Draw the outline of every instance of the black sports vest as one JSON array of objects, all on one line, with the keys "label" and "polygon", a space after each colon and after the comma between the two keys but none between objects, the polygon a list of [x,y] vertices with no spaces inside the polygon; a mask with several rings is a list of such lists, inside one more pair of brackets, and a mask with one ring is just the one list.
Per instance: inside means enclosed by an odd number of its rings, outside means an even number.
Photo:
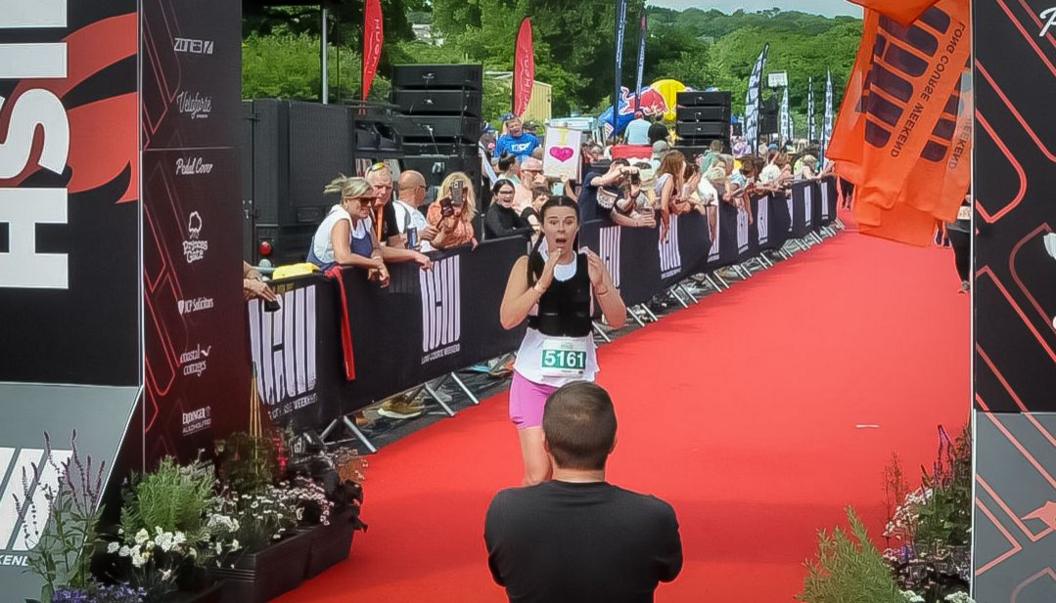
[{"label": "black sports vest", "polygon": [[[592,333],[592,323],[590,311],[591,301],[591,286],[586,254],[577,254],[576,274],[567,281],[559,281],[555,277],[545,293],[539,299],[537,316],[528,316],[528,326],[535,329],[548,336],[582,337]],[[546,265],[542,255],[536,251],[529,258],[529,266],[537,281]]]}]

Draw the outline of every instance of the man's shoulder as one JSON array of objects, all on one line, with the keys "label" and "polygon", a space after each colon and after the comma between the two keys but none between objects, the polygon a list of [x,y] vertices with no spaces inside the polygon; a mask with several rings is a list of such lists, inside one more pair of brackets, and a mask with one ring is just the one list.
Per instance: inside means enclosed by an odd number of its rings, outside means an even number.
[{"label": "man's shoulder", "polygon": [[667,502],[662,499],[651,494],[640,493],[617,486],[613,486],[614,493],[622,499],[623,504],[645,515],[660,517],[673,517],[675,514],[673,507]]}]

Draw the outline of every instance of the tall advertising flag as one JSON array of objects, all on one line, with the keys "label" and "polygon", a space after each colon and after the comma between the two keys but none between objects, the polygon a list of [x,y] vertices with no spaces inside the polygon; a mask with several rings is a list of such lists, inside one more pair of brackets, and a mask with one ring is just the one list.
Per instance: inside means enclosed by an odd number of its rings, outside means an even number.
[{"label": "tall advertising flag", "polygon": [[613,105],[613,123],[612,125],[614,133],[618,126],[619,104],[621,96],[622,80],[622,61],[626,24],[627,0],[617,0],[616,11],[615,50],[615,63]]},{"label": "tall advertising flag", "polygon": [[647,14],[643,11],[640,18],[640,33],[637,63],[636,93],[635,100],[635,112],[639,111],[642,91],[647,31]]},{"label": "tall advertising flag", "polygon": [[792,124],[789,103],[788,87],[786,86],[783,91],[783,93],[780,110],[780,135],[783,145],[792,139]]},{"label": "tall advertising flag", "polygon": [[364,39],[362,85],[362,94],[363,100],[367,100],[378,66],[384,37],[381,5],[379,0],[365,0],[364,25]]},{"label": "tall advertising flag", "polygon": [[759,131],[759,110],[761,90],[762,75],[768,53],[769,44],[767,42],[756,61],[749,80],[746,96],[746,113],[744,134],[753,151],[758,143]]},{"label": "tall advertising flag", "polygon": [[512,109],[513,113],[519,117],[524,115],[532,96],[535,70],[534,57],[534,48],[531,18],[525,17],[521,23],[516,43],[514,62],[514,71]]},{"label": "tall advertising flag", "polygon": [[821,146],[821,157],[825,158],[825,153],[832,135],[833,129],[834,114],[833,101],[833,92],[831,75],[831,71],[827,71],[823,126]]},{"label": "tall advertising flag", "polygon": [[813,79],[811,76],[808,81],[808,133],[808,141],[816,140],[815,106],[814,97]]}]

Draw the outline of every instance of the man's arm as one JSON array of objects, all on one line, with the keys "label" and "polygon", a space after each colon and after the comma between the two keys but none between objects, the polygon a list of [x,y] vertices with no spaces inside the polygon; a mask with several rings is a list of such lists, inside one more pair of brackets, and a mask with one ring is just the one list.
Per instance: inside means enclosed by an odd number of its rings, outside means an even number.
[{"label": "man's arm", "polygon": [[675,512],[670,505],[661,501],[664,508],[664,516],[660,526],[663,531],[659,536],[659,549],[657,553],[657,560],[659,568],[659,580],[663,582],[671,582],[676,578],[682,569],[683,563],[682,547]]},{"label": "man's arm", "polygon": [[501,586],[505,585],[499,562],[501,534],[503,527],[503,521],[500,507],[503,503],[499,500],[503,493],[500,492],[492,501],[486,513],[484,537],[488,555],[488,565],[494,581]]}]

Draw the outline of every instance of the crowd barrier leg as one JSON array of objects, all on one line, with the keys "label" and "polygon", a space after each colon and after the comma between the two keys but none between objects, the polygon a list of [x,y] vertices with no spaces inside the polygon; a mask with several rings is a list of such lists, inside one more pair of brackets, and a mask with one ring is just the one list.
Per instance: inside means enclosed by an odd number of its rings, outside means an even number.
[{"label": "crowd barrier leg", "polygon": [[454,371],[448,375],[455,383],[467,396],[473,405],[479,405],[480,403],[478,398],[465,384]]},{"label": "crowd barrier leg", "polygon": [[652,311],[647,304],[643,303],[638,305],[653,322],[657,322],[658,318]]},{"label": "crowd barrier leg", "polygon": [[678,286],[672,286],[668,291],[669,295],[675,299],[684,309],[689,307],[680,294],[679,295]]},{"label": "crowd barrier leg", "polygon": [[354,420],[350,419],[348,415],[344,415],[339,418],[332,421],[320,435],[320,439],[326,441],[327,437],[337,428],[343,425],[355,438],[359,440],[370,453],[376,453],[377,449],[364,434],[355,424]]},{"label": "crowd barrier leg", "polygon": [[687,287],[680,283],[677,287],[686,295],[692,300],[694,304],[698,303],[699,301]]},{"label": "crowd barrier leg", "polygon": [[641,320],[641,319],[638,315],[637,306],[633,306],[628,308],[628,313],[637,324],[641,327],[645,327],[645,322]]},{"label": "crowd barrier leg", "polygon": [[594,332],[598,334],[606,343],[611,343],[611,339],[596,321],[592,321],[592,325]]},{"label": "crowd barrier leg", "polygon": [[[432,384],[426,383],[424,385],[424,389],[437,405],[439,405],[448,416],[453,417],[456,415],[455,411],[442,400]],[[437,386],[442,385],[443,381],[452,375],[448,375],[435,382]]]},{"label": "crowd barrier leg", "polygon": [[846,227],[845,225],[839,217],[835,217],[833,224],[840,230],[844,230]]},{"label": "crowd barrier leg", "polygon": [[708,277],[708,279],[714,285],[711,277],[714,276],[727,290],[731,288],[731,286],[717,271],[713,271]]}]

